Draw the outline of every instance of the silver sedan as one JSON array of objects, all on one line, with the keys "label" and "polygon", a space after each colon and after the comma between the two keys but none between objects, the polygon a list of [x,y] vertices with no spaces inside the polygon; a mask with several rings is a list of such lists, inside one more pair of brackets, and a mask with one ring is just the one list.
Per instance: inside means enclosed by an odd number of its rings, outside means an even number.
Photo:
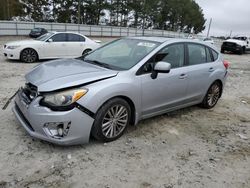
[{"label": "silver sedan", "polygon": [[220,52],[211,45],[201,42],[185,39],[172,39],[160,37],[129,37],[116,40],[104,46],[77,59],[64,59],[51,61],[36,67],[25,76],[26,80],[25,86],[20,88],[16,97],[13,109],[15,115],[21,124],[31,136],[54,143],[64,145],[88,143],[91,133],[96,139],[106,142],[112,141],[120,137],[128,126],[137,124],[140,120],[189,106],[198,104],[205,108],[211,108],[215,106],[221,96],[227,75],[228,62],[223,60]]}]

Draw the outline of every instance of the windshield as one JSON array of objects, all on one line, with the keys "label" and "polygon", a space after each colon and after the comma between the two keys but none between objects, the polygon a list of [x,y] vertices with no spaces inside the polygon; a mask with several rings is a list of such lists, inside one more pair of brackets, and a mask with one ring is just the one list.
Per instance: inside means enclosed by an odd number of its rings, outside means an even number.
[{"label": "windshield", "polygon": [[39,32],[43,29],[39,28],[36,28],[32,29],[32,32]]},{"label": "windshield", "polygon": [[47,33],[35,39],[35,40],[44,41],[46,40],[54,34],[55,33],[49,33],[51,32]]},{"label": "windshield", "polygon": [[102,64],[106,66],[104,67],[107,67],[120,70],[127,70],[134,66],[149,53],[157,47],[160,43],[152,41],[143,40],[135,39],[119,39],[104,46],[98,49],[86,56],[85,56],[83,60],[87,62],[92,62],[100,65]]},{"label": "windshield", "polygon": [[247,37],[233,37],[233,39],[242,40],[243,41],[247,40]]}]

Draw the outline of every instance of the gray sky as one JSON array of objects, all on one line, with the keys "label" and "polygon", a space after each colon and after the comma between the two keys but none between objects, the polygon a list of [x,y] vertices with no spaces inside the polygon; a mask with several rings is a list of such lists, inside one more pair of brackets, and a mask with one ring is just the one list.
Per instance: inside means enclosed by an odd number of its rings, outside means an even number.
[{"label": "gray sky", "polygon": [[250,0],[195,0],[200,6],[203,10],[204,15],[207,20],[206,24],[206,28],[203,32],[203,34],[207,34],[208,27],[210,18],[212,18],[213,19],[210,32],[210,35],[221,36],[227,36],[229,35],[231,30],[233,31],[232,35],[242,34],[250,36]]}]

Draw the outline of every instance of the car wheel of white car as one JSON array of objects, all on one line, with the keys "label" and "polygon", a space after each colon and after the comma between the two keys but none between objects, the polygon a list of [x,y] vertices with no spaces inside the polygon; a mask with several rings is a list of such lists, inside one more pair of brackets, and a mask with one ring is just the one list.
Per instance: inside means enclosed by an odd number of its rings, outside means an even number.
[{"label": "car wheel of white car", "polygon": [[222,89],[221,84],[217,81],[213,83],[208,90],[206,96],[205,96],[201,105],[203,107],[209,109],[214,107],[217,103],[221,95]]},{"label": "car wheel of white car", "polygon": [[26,49],[25,49],[22,51],[20,56],[20,60],[26,63],[32,63],[38,60],[38,55],[37,53],[34,49],[28,48]]},{"label": "car wheel of white car", "polygon": [[93,51],[91,49],[87,49],[83,51],[82,55],[84,55],[90,52],[91,51]]},{"label": "car wheel of white car", "polygon": [[117,139],[122,136],[122,135],[129,124],[131,116],[131,110],[129,104],[124,100],[120,98],[114,98],[103,105],[98,111],[95,118],[95,121],[92,128],[92,135],[98,140],[100,140],[105,142],[109,142]]}]

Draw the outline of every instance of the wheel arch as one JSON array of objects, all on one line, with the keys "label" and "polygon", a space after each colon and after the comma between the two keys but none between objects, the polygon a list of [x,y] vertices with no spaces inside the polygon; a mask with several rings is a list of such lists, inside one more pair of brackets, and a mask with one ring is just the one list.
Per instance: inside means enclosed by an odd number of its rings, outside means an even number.
[{"label": "wheel arch", "polygon": [[220,98],[222,96],[223,88],[223,82],[219,79],[217,79],[211,83],[209,87],[210,88],[214,83],[218,82],[220,85],[221,92],[220,93]]},{"label": "wheel arch", "polygon": [[136,110],[134,102],[129,97],[122,95],[116,95],[118,96],[114,96],[110,98],[100,105],[99,109],[96,111],[98,112],[101,107],[106,103],[111,100],[115,98],[120,98],[124,100],[129,104],[131,111],[131,116],[130,123],[131,125],[135,125],[136,119]]},{"label": "wheel arch", "polygon": [[39,58],[39,54],[38,54],[37,50],[31,47],[26,47],[24,48],[20,51],[19,60],[21,60],[21,55],[23,51],[27,49],[31,49],[35,51],[37,55],[37,60],[41,59]]}]

